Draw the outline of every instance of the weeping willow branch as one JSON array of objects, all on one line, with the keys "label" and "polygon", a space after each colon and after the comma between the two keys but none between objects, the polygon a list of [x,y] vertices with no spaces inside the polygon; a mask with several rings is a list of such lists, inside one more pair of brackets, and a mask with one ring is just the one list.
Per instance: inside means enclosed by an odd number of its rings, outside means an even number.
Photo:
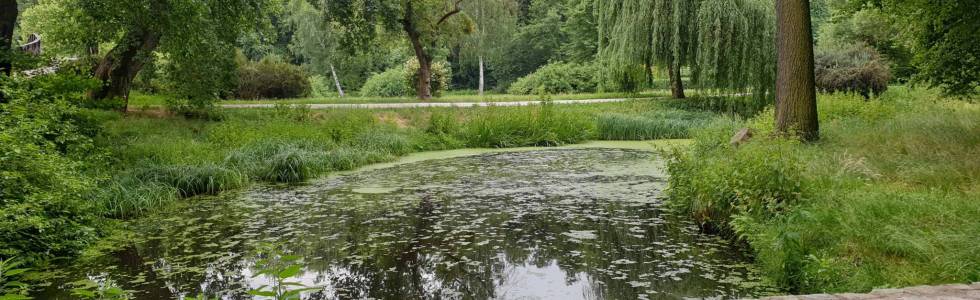
[{"label": "weeping willow branch", "polygon": [[775,79],[774,4],[772,0],[599,0],[596,10],[599,17],[599,57],[605,67],[604,76],[625,88],[642,81],[651,70],[647,70],[645,64],[651,62],[657,67],[666,69],[671,68],[688,67],[691,72],[691,83],[701,91],[709,93],[750,93],[760,101],[771,101]]}]

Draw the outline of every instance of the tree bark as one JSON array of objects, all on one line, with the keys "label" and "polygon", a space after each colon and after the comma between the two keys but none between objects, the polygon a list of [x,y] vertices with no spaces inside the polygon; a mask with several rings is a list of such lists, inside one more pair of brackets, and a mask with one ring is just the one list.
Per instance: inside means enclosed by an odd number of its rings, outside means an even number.
[{"label": "tree bark", "polygon": [[484,93],[485,85],[484,60],[482,55],[480,55],[479,58],[479,95],[483,97]]},{"label": "tree bark", "polygon": [[143,67],[151,58],[153,52],[159,45],[161,36],[157,33],[144,29],[128,32],[117,46],[113,48],[97,66],[94,73],[96,78],[102,81],[102,86],[89,94],[91,98],[99,100],[121,98],[124,102],[122,109],[125,112],[128,108],[128,103],[132,82]]},{"label": "tree bark", "polygon": [[333,64],[330,65],[331,71],[331,73],[335,83],[336,88],[341,98],[345,97],[345,93],[340,82],[336,72]]},{"label": "tree bark", "polygon": [[819,126],[816,102],[813,44],[809,0],[777,0],[776,10],[777,16],[777,53],[776,120],[776,129],[783,133],[795,132],[802,139],[806,141],[813,141],[819,139]]},{"label": "tree bark", "polygon": [[431,56],[426,50],[422,42],[420,33],[411,20],[411,15],[413,14],[411,1],[407,1],[406,8],[405,17],[402,21],[403,28],[408,35],[417,59],[419,63],[417,87],[416,87],[418,98],[422,100],[432,99],[431,88]]},{"label": "tree bark", "polygon": [[[13,34],[18,16],[18,6],[16,0],[0,0],[0,73],[10,77],[12,70],[12,65],[10,57],[13,46]],[[6,103],[6,98],[0,91],[0,103]]]},{"label": "tree bark", "polygon": [[669,78],[672,93],[672,97],[676,99],[682,99],[687,98],[684,91],[683,80],[680,70],[681,68],[671,63],[668,68]]}]

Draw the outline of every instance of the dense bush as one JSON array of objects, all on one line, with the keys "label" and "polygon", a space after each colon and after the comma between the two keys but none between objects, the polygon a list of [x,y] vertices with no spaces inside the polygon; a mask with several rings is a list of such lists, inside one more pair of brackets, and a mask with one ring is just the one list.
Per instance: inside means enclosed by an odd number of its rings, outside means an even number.
[{"label": "dense bush", "polygon": [[368,78],[365,82],[360,91],[362,96],[377,97],[400,97],[410,95],[412,91],[406,82],[404,74],[406,73],[404,67],[396,67],[387,70],[381,73],[375,74]]},{"label": "dense bush", "polygon": [[560,94],[590,92],[595,92],[598,87],[598,75],[599,70],[593,65],[587,64],[565,63],[553,63],[542,67],[533,73],[519,79],[508,88],[508,92],[512,94],[519,94],[523,95],[534,94],[542,92],[550,94]]},{"label": "dense bush", "polygon": [[862,45],[849,45],[847,46],[828,46],[818,48],[815,54],[815,64],[816,86],[822,92],[834,93],[839,92],[860,94],[867,100],[873,95],[877,97],[887,90],[891,77],[890,69],[888,65],[873,48]]},{"label": "dense bush", "polygon": [[238,86],[235,92],[235,96],[241,99],[298,98],[308,96],[311,90],[311,84],[305,72],[299,67],[280,60],[274,57],[266,57],[260,61],[255,62],[239,59]]},{"label": "dense bush", "polygon": [[[439,97],[443,91],[449,90],[452,77],[452,70],[448,62],[439,60],[432,62],[431,69],[430,89],[433,97]],[[409,86],[411,90],[417,93],[419,78],[418,74],[419,64],[417,59],[413,57],[405,63],[404,71],[405,81]]]},{"label": "dense bush", "polygon": [[[418,71],[419,66],[418,62],[415,58],[411,58],[402,65],[387,70],[369,77],[360,90],[362,96],[383,97],[393,97],[412,96],[417,93]],[[430,85],[432,96],[436,97],[440,96],[442,92],[448,90],[450,81],[452,77],[451,69],[448,63],[443,61],[437,61],[432,64]]]},{"label": "dense bush", "polygon": [[708,128],[698,133],[696,144],[691,152],[675,151],[669,157],[668,170],[671,176],[668,192],[676,207],[692,216],[704,227],[726,232],[731,221],[738,216],[771,217],[784,211],[792,205],[798,204],[805,189],[801,180],[802,163],[797,156],[791,154],[795,142],[786,140],[770,139],[737,147],[728,144],[727,140],[735,129],[728,120],[720,120]]},{"label": "dense bush", "polygon": [[98,133],[98,127],[83,116],[71,103],[79,101],[85,91],[92,87],[91,81],[78,76],[57,74],[38,77],[30,80],[0,77],[8,103],[0,103],[0,257],[18,256],[30,259],[69,255],[83,249],[86,243],[97,237],[98,233],[90,202],[82,196],[95,189],[95,180],[83,173],[87,166],[86,157],[93,162],[104,155],[93,148],[92,137]]},{"label": "dense bush", "polygon": [[309,81],[311,86],[310,92],[310,96],[317,98],[321,98],[328,97],[336,95],[335,87],[332,85],[333,83],[330,78],[320,75],[314,75],[309,77]]}]

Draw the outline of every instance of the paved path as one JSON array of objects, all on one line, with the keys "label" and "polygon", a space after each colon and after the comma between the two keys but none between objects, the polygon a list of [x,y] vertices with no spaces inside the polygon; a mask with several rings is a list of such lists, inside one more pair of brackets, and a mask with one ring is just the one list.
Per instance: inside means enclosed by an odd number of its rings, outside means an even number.
[{"label": "paved path", "polygon": [[873,300],[916,300],[923,299],[968,300],[976,300],[980,299],[980,283],[975,283],[971,284],[960,284],[937,286],[921,286],[898,289],[883,289],[875,290],[867,294],[839,294],[833,295],[827,294],[792,296],[784,296],[763,298],[767,300]]},{"label": "paved path", "polygon": [[[543,101],[510,101],[506,102],[422,102],[400,103],[372,103],[350,104],[305,104],[312,109],[390,109],[413,108],[446,107],[477,107],[500,106],[523,106],[538,105],[543,103]],[[557,104],[585,104],[606,103],[625,102],[634,99],[620,98],[614,99],[597,99],[575,100],[552,100],[551,102]],[[221,108],[274,108],[276,104],[222,104]],[[305,105],[303,104],[294,104],[294,106]],[[647,98],[633,98],[636,99],[649,99]]]}]

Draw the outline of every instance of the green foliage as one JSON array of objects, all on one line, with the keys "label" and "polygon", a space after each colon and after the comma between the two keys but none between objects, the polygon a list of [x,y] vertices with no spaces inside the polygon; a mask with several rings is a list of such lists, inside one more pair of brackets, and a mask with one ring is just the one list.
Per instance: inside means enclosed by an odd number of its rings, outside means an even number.
[{"label": "green foliage", "polygon": [[309,287],[297,281],[288,281],[292,278],[297,277],[302,273],[303,264],[300,256],[294,255],[284,254],[280,246],[274,245],[262,245],[259,250],[259,255],[260,259],[255,262],[256,273],[252,277],[267,276],[273,284],[264,286],[248,291],[249,295],[264,297],[268,297],[277,300],[297,300],[301,299],[302,293],[320,290],[323,288],[315,287]]},{"label": "green foliage", "polygon": [[361,96],[392,97],[409,96],[412,90],[405,81],[405,74],[407,73],[403,67],[395,67],[369,77],[360,90]]},{"label": "green foliage", "polygon": [[31,286],[21,280],[24,274],[31,269],[21,267],[25,263],[17,258],[4,259],[0,258],[0,300],[22,300],[33,299],[27,296]]},{"label": "green foliage", "polygon": [[298,98],[308,96],[311,91],[311,83],[305,72],[300,68],[274,57],[267,57],[258,62],[247,61],[240,63],[238,71],[238,86],[234,96],[241,99]]},{"label": "green foliage", "polygon": [[[980,222],[974,216],[980,209],[976,201],[980,166],[974,158],[980,130],[980,111],[975,104],[943,101],[931,92],[894,88],[882,95],[883,101],[866,102],[854,95],[821,95],[819,106],[824,125],[821,144],[807,144],[771,138],[772,122],[767,113],[747,122],[727,121],[696,132],[693,148],[673,152],[669,163],[671,204],[712,228],[732,234],[749,243],[756,252],[756,260],[766,274],[784,290],[795,293],[860,292],[883,286],[906,286],[977,280],[980,261],[975,240],[979,238]],[[735,148],[727,142],[736,129],[745,126],[755,128],[755,139]]]},{"label": "green foliage", "polygon": [[[450,82],[452,78],[452,70],[447,61],[436,61],[432,63],[430,73],[431,71],[430,86],[432,96],[437,97],[441,96],[441,92],[448,90],[450,87]],[[411,90],[417,93],[419,78],[418,72],[419,68],[419,64],[417,58],[410,58],[405,64],[404,69],[404,80]]]},{"label": "green foliage", "polygon": [[817,48],[815,55],[815,76],[817,89],[823,92],[832,93],[838,92],[859,94],[868,99],[872,95],[879,96],[887,90],[891,77],[890,69],[874,49],[861,45],[851,46],[826,46]]},{"label": "green foliage", "polygon": [[[882,56],[888,64],[896,80],[903,82],[908,82],[917,71],[912,62],[913,56],[912,51],[902,33],[904,25],[898,20],[897,16],[888,14],[876,7],[867,7],[862,5],[858,8],[837,7],[834,11],[836,16],[827,23],[820,27],[813,27],[817,36],[817,49],[819,52],[823,48],[848,48],[840,45],[867,45]],[[846,2],[831,2],[838,4],[831,7],[840,6]]]},{"label": "green foliage", "polygon": [[977,94],[980,86],[980,50],[975,41],[980,37],[980,19],[976,18],[975,12],[980,10],[980,4],[976,1],[952,1],[938,2],[918,0],[887,0],[879,2],[884,12],[897,18],[908,36],[908,40],[913,45],[914,53],[913,61],[919,72],[913,79],[928,84],[933,87],[939,87],[948,95],[968,96]]},{"label": "green foliage", "polygon": [[691,79],[695,85],[709,92],[735,93],[749,92],[761,102],[772,98],[772,91],[775,85],[775,46],[773,42],[775,34],[775,22],[774,3],[770,0],[708,1],[663,1],[618,0],[600,2],[598,7],[599,47],[598,61],[604,69],[604,76],[608,81],[621,84],[623,88],[630,88],[645,80],[653,66],[678,69],[687,65],[691,70]]},{"label": "green foliage", "polygon": [[[394,67],[370,77],[364,84],[360,91],[362,96],[385,97],[397,97],[410,96],[417,92],[418,68],[419,68],[417,59],[411,58],[401,66]],[[437,61],[432,64],[430,85],[433,96],[439,96],[443,91],[448,90],[450,81],[452,77],[451,69],[446,61]]]},{"label": "green foliage", "polygon": [[679,139],[690,138],[691,131],[705,126],[711,119],[716,117],[715,114],[704,112],[693,112],[678,110],[659,110],[636,116],[617,113],[600,114],[597,121],[597,132],[598,138],[606,140],[642,140],[665,139]]},{"label": "green foliage", "polygon": [[555,94],[564,94],[590,92],[595,92],[598,87],[597,78],[598,68],[591,64],[561,63],[553,63],[542,67],[533,73],[519,79],[508,88],[508,93],[523,95],[542,93]]},{"label": "green foliage", "polygon": [[310,96],[314,98],[318,98],[329,97],[336,95],[335,89],[332,85],[331,79],[321,75],[313,75],[308,78],[310,85]]},{"label": "green foliage", "polygon": [[467,146],[476,147],[496,148],[530,146],[556,146],[566,144],[582,142],[592,137],[594,130],[594,123],[590,120],[575,116],[574,114],[556,107],[552,104],[545,104],[531,109],[517,109],[493,108],[476,117],[468,123],[463,131]]},{"label": "green foliage", "polygon": [[83,173],[87,165],[83,158],[95,163],[102,157],[102,153],[93,147],[92,138],[99,131],[70,104],[78,100],[89,85],[86,80],[70,75],[50,75],[29,80],[4,78],[3,90],[9,102],[0,104],[0,190],[0,257],[20,256],[30,260],[72,254],[81,249],[84,244],[97,236],[95,223],[89,212],[91,208],[87,200],[81,196],[94,188],[95,180]]}]

